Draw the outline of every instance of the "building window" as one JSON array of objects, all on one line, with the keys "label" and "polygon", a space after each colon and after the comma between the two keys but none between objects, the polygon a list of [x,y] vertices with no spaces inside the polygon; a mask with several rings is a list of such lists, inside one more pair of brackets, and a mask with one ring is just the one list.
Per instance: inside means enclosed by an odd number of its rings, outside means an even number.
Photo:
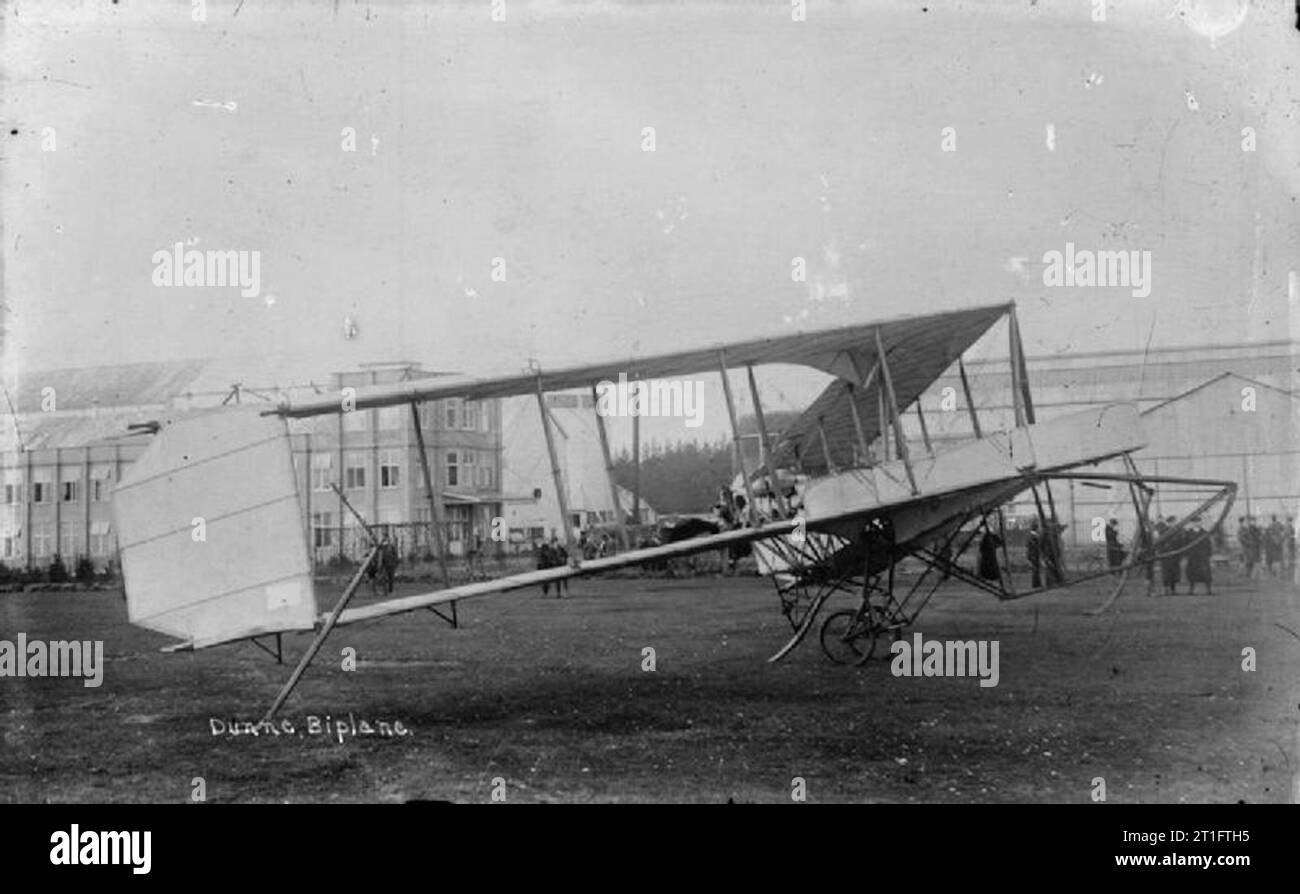
[{"label": "building window", "polygon": [[481,488],[490,489],[494,487],[494,470],[491,465],[481,464],[476,467],[476,485]]},{"label": "building window", "polygon": [[4,502],[7,504],[18,504],[22,502],[22,487],[20,483],[7,483],[4,487]]},{"label": "building window", "polygon": [[393,489],[399,487],[400,481],[400,466],[393,453],[384,453],[381,459],[380,470],[380,487],[384,489]]},{"label": "building window", "polygon": [[332,473],[333,455],[326,453],[317,453],[312,456],[312,473],[313,477],[312,486],[314,491],[329,491],[333,478]]},{"label": "building window", "polygon": [[366,485],[366,471],[364,458],[354,456],[348,458],[348,465],[345,470],[345,489],[364,489]]},{"label": "building window", "polygon": [[458,422],[460,415],[461,400],[457,398],[451,398],[444,401],[445,421],[445,427],[448,429],[455,429],[459,427]]},{"label": "building window", "polygon": [[457,451],[448,451],[446,455],[446,482],[448,486],[458,486],[459,482],[459,460]]},{"label": "building window", "polygon": [[65,561],[70,561],[76,558],[80,553],[80,542],[77,529],[77,523],[64,521],[61,525],[60,552]]},{"label": "building window", "polygon": [[492,420],[492,409],[495,405],[491,402],[485,402],[480,406],[479,423],[479,431],[486,433],[492,430],[491,422]]},{"label": "building window", "polygon": [[468,400],[464,402],[464,408],[462,426],[464,430],[475,431],[478,429],[480,408],[477,402]]},{"label": "building window", "polygon": [[102,557],[109,555],[109,542],[110,526],[108,521],[99,521],[91,523],[90,534],[90,551],[93,556]]},{"label": "building window", "polygon": [[332,512],[313,512],[312,517],[313,539],[314,547],[318,549],[331,547],[333,543],[334,529],[332,525]]},{"label": "building window", "polygon": [[96,466],[91,468],[90,487],[91,502],[104,502],[108,500],[111,493],[111,489],[113,473],[112,466]]},{"label": "building window", "polygon": [[18,557],[17,547],[18,539],[16,535],[6,534],[0,540],[0,558],[9,559],[13,559]]},{"label": "building window", "polygon": [[32,494],[32,502],[37,504],[52,502],[52,476],[51,469],[33,469]]},{"label": "building window", "polygon": [[61,498],[64,503],[72,503],[79,502],[80,494],[80,479],[74,479],[72,480],[63,480],[61,490]]},{"label": "building window", "polygon": [[32,530],[32,556],[36,558],[45,558],[51,554],[53,543],[50,529],[47,524],[36,524]]}]

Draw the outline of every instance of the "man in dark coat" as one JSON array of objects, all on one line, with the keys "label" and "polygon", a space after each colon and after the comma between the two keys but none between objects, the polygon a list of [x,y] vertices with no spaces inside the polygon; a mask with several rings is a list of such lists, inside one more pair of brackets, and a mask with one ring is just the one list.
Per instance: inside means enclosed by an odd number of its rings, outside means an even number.
[{"label": "man in dark coat", "polygon": [[[569,561],[569,557],[566,547],[557,540],[553,538],[550,550],[552,561],[552,567],[564,567],[568,565]],[[567,578],[561,578],[556,581],[557,598],[563,598],[568,589],[568,582]]]},{"label": "man in dark coat", "polygon": [[1189,586],[1189,595],[1194,594],[1196,583],[1205,583],[1207,595],[1211,594],[1211,562],[1213,547],[1211,540],[1198,520],[1194,520],[1188,530],[1188,541],[1195,541],[1187,553],[1187,575]]},{"label": "man in dark coat", "polygon": [[[536,566],[538,570],[544,570],[553,567],[554,563],[554,557],[548,542],[542,541],[538,546],[536,552],[537,557]],[[542,587],[544,596],[549,595],[549,583],[543,583]]]},{"label": "man in dark coat", "polygon": [[1154,565],[1152,544],[1153,540],[1152,535],[1144,521],[1140,520],[1135,539],[1137,546],[1136,561],[1143,563],[1144,574],[1147,583],[1146,596],[1154,596]]},{"label": "man in dark coat", "polygon": [[1255,576],[1254,571],[1259,562],[1261,549],[1261,533],[1252,516],[1247,516],[1246,523],[1242,545],[1247,578],[1252,580]]},{"label": "man in dark coat", "polygon": [[[1160,544],[1160,551],[1165,557],[1160,560],[1160,580],[1165,586],[1165,593],[1172,595],[1178,592],[1178,582],[1183,563],[1183,554],[1179,551],[1187,541],[1187,530],[1177,530],[1166,538],[1165,542]],[[1172,530],[1178,519],[1170,515],[1165,521],[1165,532]]]},{"label": "man in dark coat", "polygon": [[1032,575],[1032,588],[1036,589],[1041,587],[1041,570],[1042,548],[1037,519],[1031,520],[1029,532],[1026,541],[1026,558],[1031,567]]},{"label": "man in dark coat", "polygon": [[1123,564],[1126,554],[1119,539],[1118,522],[1112,518],[1107,523],[1105,530],[1106,553],[1108,566],[1112,569],[1112,573],[1118,573],[1119,567]]},{"label": "man in dark coat", "polygon": [[997,553],[998,549],[1002,544],[1002,538],[986,528],[979,545],[979,573],[981,578],[994,581],[999,580],[1001,576]]},{"label": "man in dark coat", "polygon": [[1284,543],[1284,532],[1281,524],[1276,515],[1272,515],[1270,523],[1263,536],[1263,546],[1266,566],[1270,576],[1277,576],[1276,566],[1282,561]]}]

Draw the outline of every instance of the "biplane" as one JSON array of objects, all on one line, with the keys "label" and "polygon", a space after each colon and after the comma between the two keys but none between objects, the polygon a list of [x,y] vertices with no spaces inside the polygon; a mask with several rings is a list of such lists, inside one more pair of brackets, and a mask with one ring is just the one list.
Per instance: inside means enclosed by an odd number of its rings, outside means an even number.
[{"label": "biplane", "polygon": [[[229,407],[162,421],[149,446],[120,482],[113,497],[130,622],[180,639],[169,650],[201,649],[237,641],[315,631],[315,636],[266,715],[278,711],[334,628],[428,608],[455,625],[457,602],[743,544],[753,545],[760,571],[771,578],[793,633],[770,660],[779,661],[807,637],[831,595],[848,592],[858,607],[829,614],[820,625],[821,648],[834,662],[860,664],[870,659],[879,640],[901,637],[942,583],[954,579],[1006,600],[1118,571],[1123,574],[1197,545],[1181,531],[1206,512],[1226,518],[1237,490],[1233,482],[1143,475],[1131,456],[1145,445],[1136,405],[1117,403],[1037,422],[1013,303],[878,321],[566,368],[539,367],[493,376],[447,376],[358,389],[347,396],[281,403],[271,408]],[[325,614],[318,609],[291,454],[288,420],[372,408],[410,406],[448,398],[479,399],[536,396],[567,542],[570,564],[452,586],[351,607],[350,600],[382,548],[375,540],[336,604]],[[646,380],[720,374],[746,506],[738,527],[678,542],[632,549],[620,509],[621,552],[584,561],[576,545],[546,399],[548,392],[597,389],[597,382],[625,377]],[[1138,521],[1137,547],[1122,566],[1066,579],[1052,487],[1068,480],[1128,492]],[[1014,426],[987,432],[973,401],[962,355],[1002,319],[1007,319]],[[766,364],[804,365],[832,375],[832,382],[776,444],[768,436],[754,368]],[[1003,507],[1032,494],[1047,585],[1019,593],[1011,578]],[[972,434],[954,443],[932,444],[919,398],[933,383],[956,365]],[[745,368],[762,444],[769,446],[754,469],[745,466],[730,373]],[[1153,495],[1165,486],[1196,495],[1194,509],[1158,535],[1149,519]],[[1002,544],[996,574],[978,573],[964,559],[975,542]],[[418,421],[415,427],[435,532],[441,519]],[[613,466],[604,418],[595,416],[611,490]],[[915,407],[924,443],[907,438],[902,415]],[[822,462],[813,476],[790,474],[790,463],[806,465],[819,454]],[[834,457],[829,443],[852,442],[852,457]],[[903,562],[920,573],[897,574]],[[1099,468],[1122,462],[1119,473]]]}]

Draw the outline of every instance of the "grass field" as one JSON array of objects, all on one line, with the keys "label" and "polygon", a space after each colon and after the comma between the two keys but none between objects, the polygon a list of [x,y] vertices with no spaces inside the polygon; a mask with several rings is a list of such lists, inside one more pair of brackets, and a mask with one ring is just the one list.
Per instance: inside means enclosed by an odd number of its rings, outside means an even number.
[{"label": "grass field", "polygon": [[[1296,800],[1300,711],[1300,636],[1294,591],[1278,581],[1228,583],[1216,596],[1145,597],[1134,584],[1106,616],[1084,615],[1105,597],[1099,584],[1006,603],[954,586],[941,591],[914,629],[930,638],[999,640],[1000,682],[985,689],[974,679],[894,677],[879,658],[860,670],[825,660],[813,636],[781,665],[764,661],[789,636],[768,581],[759,578],[578,580],[564,601],[529,591],[463,603],[458,631],[426,611],[335,632],[282,713],[295,735],[212,735],[213,721],[258,721],[309,639],[287,637],[283,667],[247,642],[196,653],[161,654],[165,639],[128,625],[119,591],[0,595],[0,639],[103,639],[106,665],[102,687],[87,688],[77,679],[0,679],[0,801],[187,801],[199,776],[209,802],[489,800],[499,777],[508,802],[593,801],[790,802],[793,778],[802,777],[809,802],[1088,802],[1100,776],[1109,802],[1283,802]],[[306,735],[309,715],[349,716],[403,724],[411,735],[386,737]],[[1256,650],[1257,671],[1241,670],[1245,647]],[[342,670],[344,648],[356,649],[356,670]],[[645,648],[655,649],[655,671],[642,670]],[[338,589],[322,588],[321,605],[332,605]]]}]

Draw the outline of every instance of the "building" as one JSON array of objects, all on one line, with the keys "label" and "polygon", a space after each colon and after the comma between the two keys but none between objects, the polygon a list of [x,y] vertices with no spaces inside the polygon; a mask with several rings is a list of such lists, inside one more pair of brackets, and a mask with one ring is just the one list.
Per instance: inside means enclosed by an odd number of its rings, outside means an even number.
[{"label": "building", "polygon": [[124,471],[147,447],[147,433],[127,426],[168,413],[173,396],[189,387],[203,371],[202,361],[171,363],[142,363],[119,366],[32,372],[6,391],[13,411],[5,416],[0,439],[0,476],[4,491],[0,514],[0,561],[10,567],[48,567],[57,553],[71,572],[81,557],[89,557],[100,570],[116,555],[116,541],[112,526],[111,491]]},{"label": "building", "polygon": [[[70,569],[86,556],[101,570],[115,557],[117,545],[112,525],[111,491],[148,444],[148,430],[130,428],[174,415],[240,401],[272,401],[296,394],[322,391],[318,386],[263,389],[216,384],[230,380],[210,362],[200,360],[29,372],[15,388],[6,388],[15,412],[6,415],[0,446],[0,476],[4,490],[0,513],[0,561],[11,567],[44,567],[58,554]],[[501,515],[502,415],[498,401],[470,402],[453,399],[420,405],[418,431],[409,407],[357,411],[289,422],[305,532],[318,562],[342,554],[360,556],[363,530],[348,504],[367,521],[388,526],[407,552],[429,550],[433,507],[428,498],[420,447],[423,440],[433,492],[437,494],[451,554],[462,554],[476,531],[487,540],[493,519]],[[343,389],[439,375],[412,363],[373,365],[331,376],[329,388],[345,393]]]},{"label": "building", "polygon": [[[500,402],[450,399],[420,404],[418,430],[410,406],[362,410],[290,421],[291,439],[305,526],[317,562],[341,554],[355,559],[364,554],[365,533],[357,516],[383,527],[398,540],[400,549],[409,556],[433,553],[430,535],[434,509],[429,500],[420,448],[423,441],[431,488],[437,493],[449,554],[464,556],[475,534],[487,542],[491,536],[493,519],[502,515],[503,497],[501,493],[502,433]],[[421,370],[415,363],[366,365],[359,371],[333,374],[330,387],[337,391],[440,375]]]},{"label": "building", "polygon": [[[504,502],[506,523],[512,542],[529,543],[553,537],[564,540],[563,523],[536,398],[515,398],[504,401],[504,491],[509,495]],[[584,394],[560,393],[546,395],[546,403],[552,420],[556,451],[574,533],[601,527],[612,527],[618,523],[599,440],[593,398]],[[634,498],[630,490],[617,488],[625,519],[631,519]],[[642,500],[639,506],[642,524],[655,524],[658,514]]]}]

